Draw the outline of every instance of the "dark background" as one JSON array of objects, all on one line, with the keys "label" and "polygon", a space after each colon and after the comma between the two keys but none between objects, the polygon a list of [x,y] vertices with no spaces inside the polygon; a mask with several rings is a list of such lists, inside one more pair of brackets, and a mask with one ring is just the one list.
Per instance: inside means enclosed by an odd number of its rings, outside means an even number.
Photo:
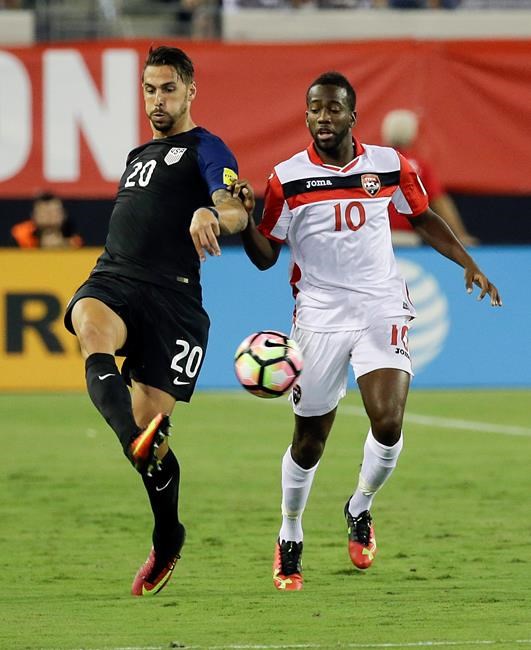
[{"label": "dark background", "polygon": [[[531,244],[531,196],[468,195],[452,194],[461,213],[462,218],[470,233],[477,237],[483,244]],[[86,246],[103,246],[105,239],[109,220],[114,201],[109,199],[93,200],[73,199],[64,201],[65,207],[75,229],[82,237]],[[5,199],[0,202],[0,246],[14,246],[9,230],[16,223],[28,219],[31,211],[31,200]],[[239,244],[239,236],[225,238],[225,244]],[[255,214],[259,217],[262,211],[263,201],[259,198]]]}]

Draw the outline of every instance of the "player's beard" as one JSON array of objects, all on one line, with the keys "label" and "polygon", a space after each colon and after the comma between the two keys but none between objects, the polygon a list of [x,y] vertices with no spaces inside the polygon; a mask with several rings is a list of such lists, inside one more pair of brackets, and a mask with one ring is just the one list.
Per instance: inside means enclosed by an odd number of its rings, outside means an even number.
[{"label": "player's beard", "polygon": [[155,130],[162,134],[166,134],[174,131],[176,125],[186,113],[187,106],[183,105],[177,114],[171,114],[164,111],[158,111],[164,115],[160,117],[154,118],[153,114],[157,112],[156,110],[152,111],[149,116],[152,125]]},{"label": "player's beard", "polygon": [[314,143],[317,149],[329,155],[333,155],[338,152],[345,138],[350,139],[351,127],[347,126],[339,132],[334,133],[335,136],[323,142],[318,137],[317,133],[313,134]]},{"label": "player's beard", "polygon": [[170,114],[165,113],[163,117],[158,117],[154,118],[153,115],[150,115],[150,120],[155,130],[163,134],[167,133],[172,130],[175,123],[175,121]]}]

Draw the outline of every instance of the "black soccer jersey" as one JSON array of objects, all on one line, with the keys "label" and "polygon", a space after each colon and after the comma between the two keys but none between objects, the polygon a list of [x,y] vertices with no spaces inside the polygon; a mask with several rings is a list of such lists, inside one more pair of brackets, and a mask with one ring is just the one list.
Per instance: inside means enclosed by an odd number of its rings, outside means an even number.
[{"label": "black soccer jersey", "polygon": [[99,259],[93,273],[110,272],[182,290],[196,291],[199,287],[200,262],[189,232],[192,215],[198,207],[212,205],[211,196],[214,191],[225,187],[237,177],[237,163],[233,154],[220,139],[203,128],[197,127],[190,131],[161,139],[155,139],[131,151],[120,184],[111,218],[104,252]]}]

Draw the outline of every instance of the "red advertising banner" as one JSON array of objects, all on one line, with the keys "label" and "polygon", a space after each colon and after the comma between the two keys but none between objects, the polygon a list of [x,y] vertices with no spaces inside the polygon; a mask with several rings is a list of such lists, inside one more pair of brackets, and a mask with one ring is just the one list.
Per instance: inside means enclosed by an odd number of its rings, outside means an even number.
[{"label": "red advertising banner", "polygon": [[[509,194],[531,194],[530,155],[531,143],[531,41],[402,41],[314,44],[229,44],[205,42],[165,42],[184,48],[196,65],[198,92],[192,111],[195,121],[222,137],[238,157],[241,176],[247,177],[261,193],[273,165],[305,147],[309,141],[304,118],[306,88],[323,71],[338,70],[349,78],[358,92],[358,137],[364,142],[379,143],[381,118],[392,108],[409,108],[421,116],[421,144],[419,151],[436,166],[444,183],[454,191]],[[25,198],[46,187],[66,197],[113,197],[129,149],[151,137],[140,93],[140,78],[144,59],[151,41],[74,43],[0,50],[0,197]]]}]

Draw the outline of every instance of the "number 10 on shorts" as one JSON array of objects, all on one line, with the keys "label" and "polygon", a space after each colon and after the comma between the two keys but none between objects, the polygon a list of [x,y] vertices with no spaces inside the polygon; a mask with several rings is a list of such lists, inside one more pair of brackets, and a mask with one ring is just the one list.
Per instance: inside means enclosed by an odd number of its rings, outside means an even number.
[{"label": "number 10 on shorts", "polygon": [[408,343],[408,325],[404,325],[400,327],[395,324],[393,324],[391,328],[391,339],[390,344],[396,348],[396,354],[404,354],[409,357],[408,352],[409,352]]}]

